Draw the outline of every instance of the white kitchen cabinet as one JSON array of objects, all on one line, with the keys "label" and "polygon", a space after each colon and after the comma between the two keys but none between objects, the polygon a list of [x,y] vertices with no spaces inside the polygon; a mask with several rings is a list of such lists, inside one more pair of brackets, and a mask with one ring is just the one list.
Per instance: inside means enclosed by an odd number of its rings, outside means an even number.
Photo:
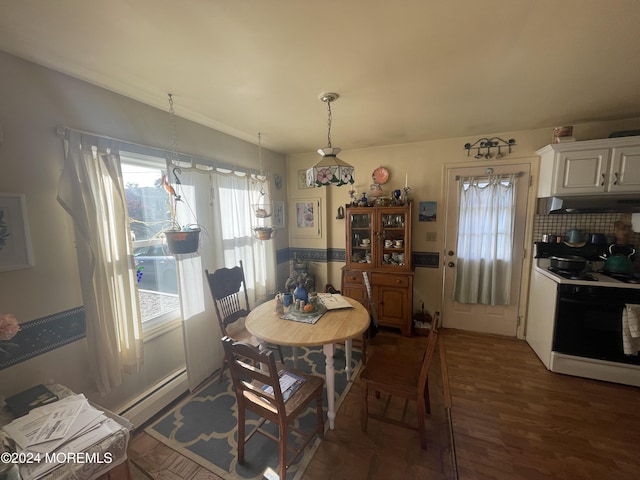
[{"label": "white kitchen cabinet", "polygon": [[640,145],[618,146],[612,149],[611,160],[611,175],[609,176],[608,187],[608,192],[632,192],[636,193],[640,191]]},{"label": "white kitchen cabinet", "polygon": [[640,190],[640,136],[562,143],[548,145],[537,152],[541,158],[538,197],[546,197],[560,195],[611,194],[633,192]]},{"label": "white kitchen cabinet", "polygon": [[534,267],[531,272],[528,308],[526,323],[526,332],[525,337],[527,342],[531,347],[543,363],[547,369],[550,369],[551,355],[556,312],[557,283],[553,280],[541,273]]},{"label": "white kitchen cabinet", "polygon": [[559,152],[555,164],[555,181],[554,190],[555,194],[578,194],[598,192],[604,192],[606,175],[608,169],[609,159],[609,149],[595,149],[593,150],[587,150]]}]

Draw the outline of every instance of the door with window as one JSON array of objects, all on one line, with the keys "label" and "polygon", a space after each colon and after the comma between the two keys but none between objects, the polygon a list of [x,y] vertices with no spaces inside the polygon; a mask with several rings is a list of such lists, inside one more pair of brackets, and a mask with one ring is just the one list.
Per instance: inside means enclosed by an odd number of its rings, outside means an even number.
[{"label": "door with window", "polygon": [[443,327],[514,336],[517,332],[521,295],[520,288],[522,281],[525,236],[530,176],[530,165],[526,163],[483,167],[452,167],[447,169],[447,194],[443,292]]}]

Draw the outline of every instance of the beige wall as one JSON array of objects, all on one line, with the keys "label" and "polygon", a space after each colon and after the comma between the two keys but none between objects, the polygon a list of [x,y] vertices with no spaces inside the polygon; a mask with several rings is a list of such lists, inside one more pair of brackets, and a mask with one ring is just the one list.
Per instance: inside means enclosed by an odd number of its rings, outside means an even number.
[{"label": "beige wall", "polygon": [[[143,145],[171,149],[168,113],[67,76],[0,52],[0,127],[4,135],[0,148],[0,192],[25,193],[35,262],[32,268],[0,273],[0,312],[13,312],[21,323],[53,314],[82,305],[72,221],[56,201],[58,181],[63,163],[63,140],[56,135],[56,127],[65,126],[101,134]],[[145,364],[138,374],[125,377],[123,385],[105,398],[99,398],[88,370],[86,340],[80,340],[0,371],[0,396],[7,396],[38,383],[45,383],[52,379],[84,393],[106,407],[116,410],[169,374],[184,366],[183,329],[179,328],[145,343]],[[188,121],[177,118],[178,141],[180,152],[259,170],[257,146]],[[285,161],[282,155],[263,150],[265,170],[285,176]],[[286,183],[281,190],[274,190],[273,199],[286,200]],[[281,235],[277,244],[286,247],[287,235]],[[179,116],[180,95],[174,95],[176,110]]]},{"label": "beige wall", "polygon": [[[469,163],[489,166],[493,163],[512,163],[517,160],[537,163],[536,150],[551,142],[553,126],[543,129],[507,132],[496,132],[470,137],[344,151],[338,156],[355,167],[355,188],[359,194],[370,189],[372,171],[381,165],[390,171],[390,179],[384,186],[385,193],[404,186],[406,174],[414,203],[413,214],[412,251],[442,253],[444,236],[443,173],[447,165]],[[308,154],[290,155],[287,159],[288,166],[290,199],[308,196],[321,196],[324,206],[323,239],[313,241],[313,245],[319,248],[345,248],[344,220],[336,220],[337,207],[349,201],[348,186],[307,189],[297,189],[296,171],[308,168],[320,159],[319,154]],[[442,268],[416,268],[414,287],[414,312],[424,301],[426,310],[433,312],[441,309]],[[490,137],[497,136],[505,140],[514,138],[517,143],[512,153],[501,160],[475,160],[472,153],[468,158],[464,145],[468,142],[473,143],[483,136]],[[611,132],[639,128],[640,118],[625,120],[574,125],[573,134],[578,141],[607,137]],[[333,262],[314,270],[320,278],[319,284],[330,283],[339,288],[342,263]],[[418,222],[418,205],[419,201],[438,201],[437,222]],[[427,232],[436,232],[437,241],[427,241]],[[334,145],[339,147],[340,131],[334,133]],[[291,246],[301,246],[301,242],[292,237]],[[318,140],[321,147],[322,139],[320,135]]]}]

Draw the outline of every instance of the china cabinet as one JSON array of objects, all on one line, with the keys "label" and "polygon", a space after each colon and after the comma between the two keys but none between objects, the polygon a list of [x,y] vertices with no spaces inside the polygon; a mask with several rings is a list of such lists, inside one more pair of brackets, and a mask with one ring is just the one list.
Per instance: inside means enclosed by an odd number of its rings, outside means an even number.
[{"label": "china cabinet", "polygon": [[537,151],[541,158],[540,169],[540,178],[538,196],[543,197],[558,195],[567,195],[634,193],[640,190],[640,136],[551,144]]},{"label": "china cabinet", "polygon": [[411,335],[411,323],[413,296],[413,271],[411,261],[411,204],[404,206],[380,207],[346,207],[346,264],[342,271],[342,293],[359,301],[368,308],[367,294],[362,275],[362,271],[370,272],[371,287],[380,325],[398,328],[406,336]]},{"label": "china cabinet", "polygon": [[346,212],[346,263],[349,268],[365,270],[378,269],[391,272],[406,271],[411,271],[411,205],[406,206],[382,207],[347,207]]}]

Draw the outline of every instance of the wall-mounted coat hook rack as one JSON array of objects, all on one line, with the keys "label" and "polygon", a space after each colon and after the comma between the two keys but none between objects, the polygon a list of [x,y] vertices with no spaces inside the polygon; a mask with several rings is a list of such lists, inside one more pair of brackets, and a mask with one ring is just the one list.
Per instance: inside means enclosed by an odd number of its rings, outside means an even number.
[{"label": "wall-mounted coat hook rack", "polygon": [[494,157],[491,151],[492,148],[497,148],[497,153],[495,156],[496,159],[504,158],[505,156],[502,149],[507,147],[509,155],[512,151],[512,147],[516,145],[515,139],[510,139],[506,141],[498,137],[494,137],[490,138],[482,138],[473,143],[467,143],[463,146],[467,152],[468,157],[472,149],[477,149],[477,153],[474,158],[479,159],[483,158],[490,159]]}]

